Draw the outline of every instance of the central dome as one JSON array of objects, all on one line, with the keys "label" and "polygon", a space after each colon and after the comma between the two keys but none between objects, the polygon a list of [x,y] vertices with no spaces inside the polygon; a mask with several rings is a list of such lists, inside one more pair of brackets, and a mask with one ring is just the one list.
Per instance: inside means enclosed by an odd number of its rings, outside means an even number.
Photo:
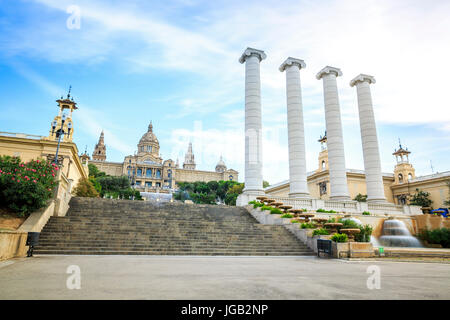
[{"label": "central dome", "polygon": [[153,127],[151,122],[148,128],[148,132],[145,133],[142,137],[139,142],[139,144],[147,143],[151,142],[159,144],[158,140],[156,136],[153,132]]}]

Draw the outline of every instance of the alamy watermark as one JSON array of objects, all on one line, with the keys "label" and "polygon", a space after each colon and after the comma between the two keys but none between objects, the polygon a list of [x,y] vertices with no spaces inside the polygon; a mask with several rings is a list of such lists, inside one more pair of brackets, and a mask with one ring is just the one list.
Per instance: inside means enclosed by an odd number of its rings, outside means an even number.
[{"label": "alamy watermark", "polygon": [[368,278],[366,282],[367,288],[370,290],[377,289],[381,289],[381,274],[379,266],[375,265],[370,265],[365,272],[371,274]]},{"label": "alamy watermark", "polygon": [[66,283],[66,285],[67,289],[71,290],[76,289],[81,289],[81,270],[79,266],[77,265],[71,265],[67,267],[66,273],[71,275],[67,278]]},{"label": "alamy watermark", "polygon": [[67,28],[71,30],[76,29],[80,29],[81,27],[81,9],[79,6],[75,5],[71,5],[67,7],[66,12],[71,15],[67,18],[66,23]]}]

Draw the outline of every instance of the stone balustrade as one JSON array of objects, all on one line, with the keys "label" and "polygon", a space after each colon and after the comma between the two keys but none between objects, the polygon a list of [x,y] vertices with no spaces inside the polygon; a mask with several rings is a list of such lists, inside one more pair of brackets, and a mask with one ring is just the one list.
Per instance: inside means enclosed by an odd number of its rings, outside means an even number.
[{"label": "stone balustrade", "polygon": [[275,197],[271,196],[270,198],[282,203],[285,205],[289,205],[293,207],[293,209],[305,209],[313,211],[316,211],[317,209],[332,210],[339,212],[361,214],[364,210],[376,215],[393,214],[420,215],[422,212],[418,206],[397,205],[390,203],[373,203],[350,201],[331,200],[311,199],[296,199],[285,197]]}]

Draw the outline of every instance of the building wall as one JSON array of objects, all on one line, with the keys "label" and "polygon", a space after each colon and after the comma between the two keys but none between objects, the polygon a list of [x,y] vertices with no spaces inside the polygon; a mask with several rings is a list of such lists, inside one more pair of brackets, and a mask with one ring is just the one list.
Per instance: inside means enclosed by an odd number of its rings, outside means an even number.
[{"label": "building wall", "polygon": [[445,207],[449,207],[446,205],[444,205],[444,201],[449,200],[449,187],[446,181],[450,181],[450,174],[446,177],[431,178],[426,180],[413,182],[410,183],[408,182],[391,186],[391,190],[394,198],[398,195],[407,194],[414,195],[416,192],[416,187],[422,191],[429,192],[430,196],[429,198],[433,201],[431,205],[434,208]]},{"label": "building wall", "polygon": [[[177,182],[192,182],[201,181],[205,182],[214,181],[225,180],[229,180],[230,171],[225,171],[224,173],[220,173],[211,171],[189,170],[177,168],[175,174],[175,178]],[[232,172],[233,178],[232,180],[236,181],[238,180],[238,176],[237,172]]]},{"label": "building wall", "polygon": [[[34,136],[31,138],[21,137],[20,133],[13,136],[6,136],[0,135],[0,155],[19,156],[23,162],[41,158],[46,159],[48,155],[54,157],[57,146],[57,141],[45,140],[43,136],[41,138]],[[78,155],[78,150],[75,144],[71,142],[61,142],[58,154],[58,158],[63,158],[61,170],[69,181],[70,180],[72,186],[76,186],[80,178],[84,177],[88,177],[88,167],[82,163]]]},{"label": "building wall", "polygon": [[121,176],[126,174],[124,173],[123,172],[123,163],[100,161],[91,160],[89,163],[94,164],[100,171],[104,172],[108,175],[115,176]]}]

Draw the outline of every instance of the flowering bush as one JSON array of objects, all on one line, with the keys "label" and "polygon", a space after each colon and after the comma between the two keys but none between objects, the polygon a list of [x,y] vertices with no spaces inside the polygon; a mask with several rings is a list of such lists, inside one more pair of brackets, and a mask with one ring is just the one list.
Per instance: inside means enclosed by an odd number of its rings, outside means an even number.
[{"label": "flowering bush", "polygon": [[57,183],[55,178],[59,169],[57,165],[48,162],[44,160],[34,160],[24,163],[18,157],[0,156],[0,203],[23,216],[32,212],[46,205],[48,200],[52,197],[54,189]]}]

